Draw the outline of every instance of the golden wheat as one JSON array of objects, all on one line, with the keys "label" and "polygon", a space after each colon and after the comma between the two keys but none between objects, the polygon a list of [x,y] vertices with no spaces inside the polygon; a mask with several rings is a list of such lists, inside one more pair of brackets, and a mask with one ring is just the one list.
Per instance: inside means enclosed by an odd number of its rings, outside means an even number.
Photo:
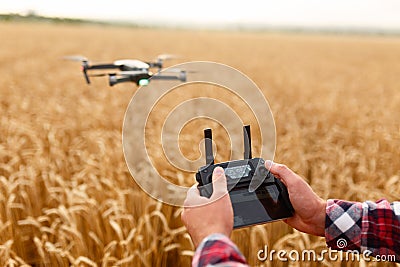
[{"label": "golden wheat", "polygon": [[[79,54],[101,61],[123,58],[148,59],[165,52],[182,55],[181,60],[210,60],[227,64],[240,70],[256,82],[269,101],[276,122],[277,132],[276,161],[285,163],[305,178],[319,195],[325,198],[342,198],[357,201],[385,197],[392,201],[400,198],[399,170],[400,142],[400,90],[398,81],[400,50],[400,39],[389,37],[355,36],[325,36],[292,34],[186,31],[36,24],[1,23],[0,68],[2,75],[0,82],[0,266],[190,266],[194,247],[180,220],[181,209],[161,204],[148,197],[132,179],[125,164],[122,151],[121,132],[124,113],[136,86],[125,83],[109,89],[105,80],[94,80],[91,86],[85,86],[77,64],[60,60],[64,55]],[[325,249],[324,240],[295,231],[281,222],[233,231],[233,238],[252,266],[377,266],[378,263],[330,262],[264,262],[257,260],[257,252],[266,245],[271,249]],[[202,138],[196,123],[184,129],[180,144],[189,158],[197,156],[192,140]],[[164,170],[167,177],[181,184],[193,184],[193,174],[181,174],[163,162],[162,157],[156,159],[158,168]],[[157,107],[159,116],[166,113],[171,103],[163,102]],[[224,158],[230,152],[220,145],[218,157]],[[160,131],[158,121],[153,119],[154,136]],[[158,153],[159,145],[155,142],[148,150]],[[142,175],[151,179],[151,174],[143,170]],[[223,132],[217,140],[226,140]]]}]

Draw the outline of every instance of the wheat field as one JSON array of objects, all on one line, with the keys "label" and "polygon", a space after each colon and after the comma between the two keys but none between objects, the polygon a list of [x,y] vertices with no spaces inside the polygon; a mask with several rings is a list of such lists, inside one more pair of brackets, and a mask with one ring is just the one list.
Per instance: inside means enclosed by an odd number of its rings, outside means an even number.
[{"label": "wheat field", "polygon": [[[166,52],[182,56],[167,64],[196,60],[208,60],[227,64],[246,74],[260,87],[268,100],[275,120],[277,133],[275,161],[284,163],[305,178],[322,198],[340,198],[356,201],[386,199],[392,201],[400,199],[400,38],[384,36],[353,36],[260,32],[232,32],[169,30],[102,26],[85,26],[56,24],[0,23],[0,93],[0,266],[189,266],[194,248],[180,220],[181,209],[159,203],[140,190],[128,171],[123,155],[121,135],[124,114],[130,99],[137,89],[134,84],[121,84],[111,88],[105,79],[97,79],[89,86],[85,84],[77,62],[62,61],[63,56],[80,54],[102,62],[119,58],[151,59]],[[252,266],[394,266],[394,263],[325,261],[319,262],[299,262],[259,261],[256,253],[266,245],[271,249],[325,249],[324,240],[295,231],[281,222],[233,231],[232,237]],[[190,155],[193,148],[190,141],[183,140],[183,145]],[[181,177],[179,173],[169,170],[170,177]],[[193,183],[192,177],[184,177],[182,182]],[[226,153],[221,145],[219,152]]]}]

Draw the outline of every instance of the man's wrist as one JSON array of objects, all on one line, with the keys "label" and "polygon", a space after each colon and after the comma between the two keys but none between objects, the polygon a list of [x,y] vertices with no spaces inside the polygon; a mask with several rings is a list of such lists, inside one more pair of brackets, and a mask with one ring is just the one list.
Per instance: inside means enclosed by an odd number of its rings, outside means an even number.
[{"label": "man's wrist", "polygon": [[307,218],[303,218],[302,224],[302,228],[298,225],[293,225],[291,226],[303,232],[317,236],[325,236],[325,231],[326,211],[327,203],[324,199],[319,199],[313,203],[313,215]]},{"label": "man's wrist", "polygon": [[327,201],[322,199],[321,200],[320,205],[320,209],[316,216],[317,216],[316,221],[316,231],[317,231],[316,235],[321,236],[325,236],[325,231],[327,206]]}]

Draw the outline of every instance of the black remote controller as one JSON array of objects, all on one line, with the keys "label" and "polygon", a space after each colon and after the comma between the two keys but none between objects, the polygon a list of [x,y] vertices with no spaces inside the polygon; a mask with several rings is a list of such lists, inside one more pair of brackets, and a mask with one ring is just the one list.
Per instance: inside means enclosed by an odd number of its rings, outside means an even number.
[{"label": "black remote controller", "polygon": [[234,213],[234,228],[236,228],[269,222],[287,218],[293,216],[294,210],[290,201],[287,189],[284,184],[265,168],[265,161],[261,158],[252,158],[251,145],[250,126],[248,125],[243,127],[244,137],[244,159],[214,164],[214,159],[212,145],[212,134],[211,129],[204,129],[206,160],[206,165],[200,168],[196,174],[196,179],[198,183],[198,188],[201,195],[210,198],[213,192],[212,183],[212,174],[215,167],[219,166],[224,169],[227,180],[227,185]]}]

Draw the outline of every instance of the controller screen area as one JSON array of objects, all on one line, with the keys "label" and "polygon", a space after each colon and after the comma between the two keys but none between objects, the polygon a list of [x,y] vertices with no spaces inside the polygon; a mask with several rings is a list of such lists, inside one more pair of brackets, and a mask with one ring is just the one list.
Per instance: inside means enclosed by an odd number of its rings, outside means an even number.
[{"label": "controller screen area", "polygon": [[224,169],[225,175],[231,179],[239,179],[243,177],[248,177],[251,170],[251,166],[248,164],[244,165],[241,165],[232,167],[228,167]]},{"label": "controller screen area", "polygon": [[255,192],[251,192],[246,188],[234,189],[229,192],[234,212],[234,228],[274,221],[289,217],[293,215],[291,210],[287,208],[286,204],[280,191],[276,184],[262,184]]}]

